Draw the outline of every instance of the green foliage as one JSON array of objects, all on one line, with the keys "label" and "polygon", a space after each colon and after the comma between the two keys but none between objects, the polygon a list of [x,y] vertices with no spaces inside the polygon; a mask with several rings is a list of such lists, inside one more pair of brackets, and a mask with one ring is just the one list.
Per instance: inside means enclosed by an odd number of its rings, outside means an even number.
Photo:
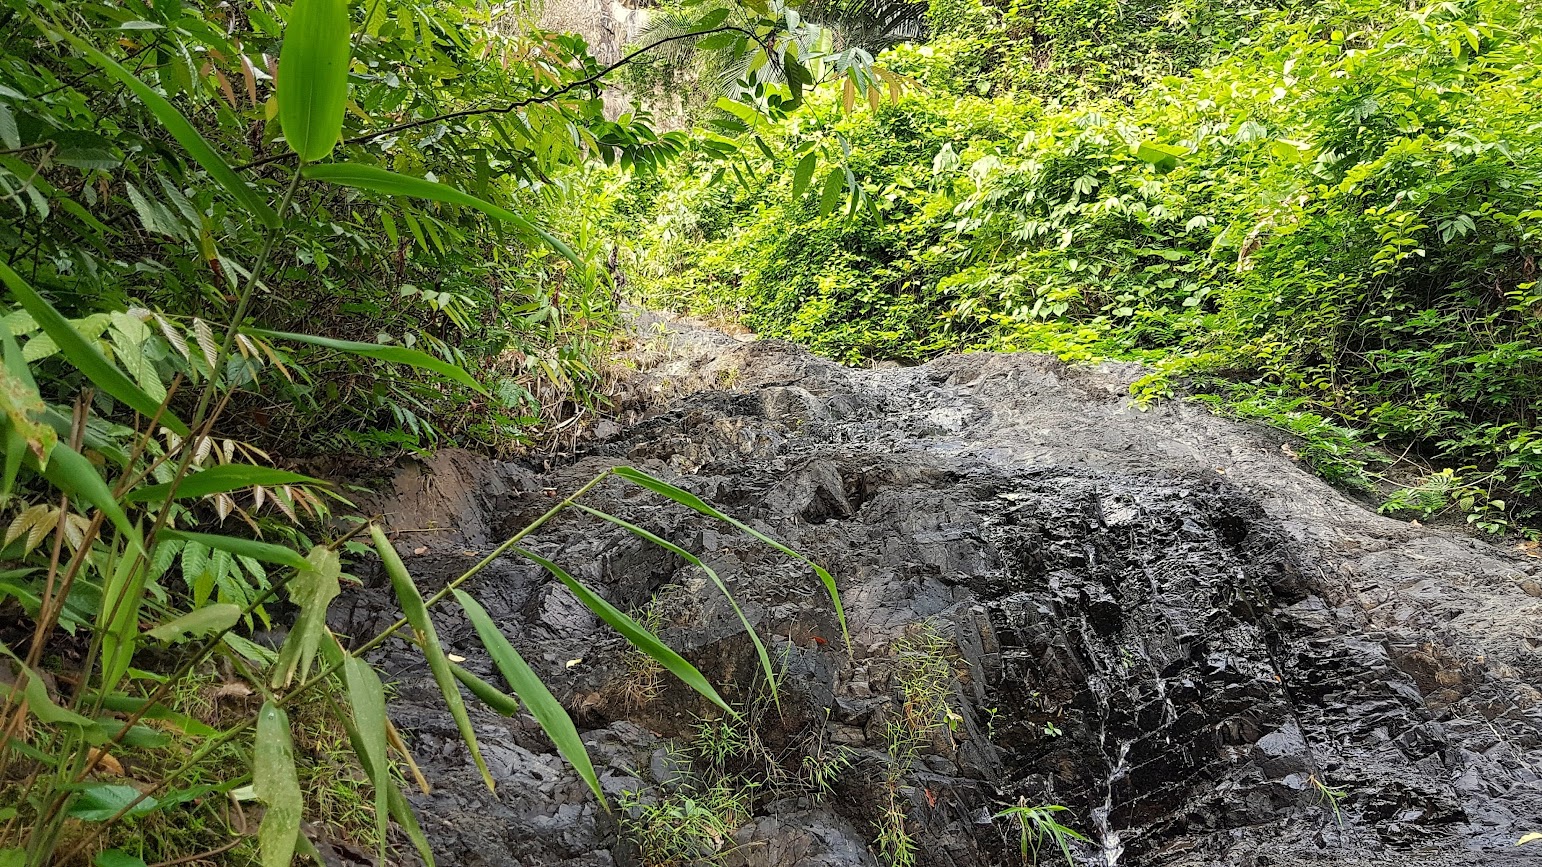
[{"label": "green foliage", "polygon": [[1025,803],[1020,803],[996,814],[994,818],[1006,820],[1017,825],[1021,863],[1035,865],[1039,864],[1039,852],[1045,841],[1050,841],[1058,848],[1068,864],[1074,866],[1076,862],[1071,851],[1071,840],[1088,841],[1086,836],[1059,822],[1056,818],[1057,813],[1067,812],[1069,808],[1059,805],[1031,806]]},{"label": "green foliage", "polygon": [[[1001,7],[952,0],[932,6],[935,40],[886,52],[879,62],[912,79],[899,103],[854,112],[838,84],[814,92],[810,113],[759,133],[778,157],[731,187],[707,159],[679,168],[680,183],[658,194],[650,231],[632,250],[644,298],[705,314],[737,316],[762,335],[798,341],[839,360],[912,360],[959,349],[1049,351],[1069,360],[1120,358],[1154,363],[1159,374],[1139,384],[1142,401],[1185,389],[1219,396],[1236,414],[1265,419],[1304,437],[1303,458],[1339,484],[1383,490],[1371,446],[1452,470],[1474,486],[1470,520],[1488,529],[1542,524],[1542,317],[1534,266],[1542,239],[1542,131],[1534,120],[1542,30],[1532,6],[1510,0],[1441,3],[1417,10],[1365,0],[1300,5],[1156,4],[1134,9],[1094,3]],[[848,207],[829,214],[803,196],[797,153],[833,153],[861,187]]]}]

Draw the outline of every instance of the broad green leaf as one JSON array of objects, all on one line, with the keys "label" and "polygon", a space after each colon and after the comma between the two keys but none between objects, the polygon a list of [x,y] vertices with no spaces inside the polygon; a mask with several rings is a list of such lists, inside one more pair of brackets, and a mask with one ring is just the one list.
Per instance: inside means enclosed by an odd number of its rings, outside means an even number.
[{"label": "broad green leaf", "polygon": [[244,208],[270,229],[278,228],[282,223],[279,217],[261,196],[240,178],[208,143],[193,125],[167,100],[122,66],[74,35],[64,32],[63,37],[84,53],[90,61],[133,92],[151,111],[167,130],[214,180],[239,200]]},{"label": "broad green leaf", "polygon": [[277,95],[280,126],[289,145],[304,161],[311,162],[327,158],[339,140],[347,104],[348,76],[350,61],[350,22],[346,0],[295,0],[285,28],[278,68]]},{"label": "broad green leaf", "polygon": [[183,437],[189,434],[189,428],[168,411],[160,412],[160,402],[152,398],[102,355],[101,351],[77,332],[55,308],[13,270],[0,263],[0,276],[22,305],[61,350],[68,361],[103,391],[127,405],[147,418],[159,415],[161,424]]},{"label": "broad green leaf", "polygon": [[303,805],[296,769],[289,722],[286,713],[269,700],[259,712],[253,749],[253,792],[267,807],[259,829],[258,840],[262,867],[291,867],[302,817]]},{"label": "broad green leaf", "polygon": [[444,184],[400,174],[372,166],[349,164],[308,165],[303,169],[304,177],[389,195],[426,199],[473,208],[522,230],[535,235],[580,268],[586,267],[586,263],[561,240],[528,220],[503,208]]},{"label": "broad green leaf", "polygon": [[591,789],[603,806],[607,803],[586,750],[570,717],[536,674],[497,627],[482,606],[467,594],[457,589],[453,594],[466,613],[484,647],[514,693],[525,705],[559,751]]},{"label": "broad green leaf", "polygon": [[727,8],[717,8],[709,11],[693,25],[692,29],[698,31],[710,30],[718,27],[726,21],[731,11]]},{"label": "broad green leaf", "polygon": [[202,636],[229,628],[239,620],[242,610],[239,606],[229,603],[217,603],[194,609],[150,630],[145,634],[159,641],[177,643],[189,638]]},{"label": "broad green leaf", "polygon": [[409,624],[413,627],[434,678],[442,693],[464,741],[489,790],[496,791],[495,783],[484,761],[448,659],[440,643],[435,629],[419,591],[391,543],[377,525],[372,525],[371,532],[374,543]]},{"label": "broad green leaf", "polygon": [[712,33],[701,38],[695,44],[696,49],[703,51],[715,51],[727,48],[735,44],[739,37],[738,33],[723,31]]},{"label": "broad green leaf", "polygon": [[310,563],[296,551],[283,546],[223,535],[164,529],[158,533],[161,540],[173,540],[200,545],[207,548],[226,552],[233,555],[247,557],[263,562],[288,566],[300,570],[311,569]]},{"label": "broad green leaf", "polygon": [[575,502],[578,508],[595,516],[621,527],[636,536],[679,556],[703,571],[727,599],[756,650],[777,708],[780,709],[778,679],[766,648],[733,595],[717,573],[689,551],[647,530],[604,512]]},{"label": "broad green leaf", "polygon": [[328,605],[340,592],[339,580],[341,568],[339,555],[325,546],[316,545],[306,557],[311,568],[301,571],[287,586],[290,601],[301,610],[285,640],[274,668],[271,684],[275,689],[289,686],[296,677],[304,678],[308,674],[325,630]]},{"label": "broad green leaf", "polygon": [[817,154],[810,152],[802,157],[795,168],[792,183],[792,195],[794,200],[800,199],[807,189],[817,166]]},{"label": "broad green leaf", "polygon": [[62,491],[99,509],[127,539],[134,550],[143,550],[143,543],[138,530],[114,498],[110,489],[89,460],[62,442],[58,442],[50,452],[48,464],[40,470],[41,475]]},{"label": "broad green leaf", "polygon": [[649,631],[571,576],[553,562],[523,548],[511,547],[512,552],[531,560],[544,568],[566,586],[587,607],[630,642],[637,649],[661,664],[664,668],[729,714],[737,716],[738,712],[728,705],[698,670]]},{"label": "broad green leaf", "polygon": [[389,790],[392,783],[387,755],[386,713],[383,684],[369,663],[348,654],[343,661],[342,673],[355,724],[359,734],[359,757],[375,790],[375,817],[380,846],[379,863],[385,864],[389,816]]},{"label": "broad green leaf", "polygon": [[404,347],[335,339],[303,334],[271,331],[260,329],[250,329],[251,333],[274,339],[290,340],[372,358],[392,363],[398,363],[442,374],[483,394],[488,394],[485,388],[464,369],[431,356],[420,351]]},{"label": "broad green leaf", "polygon": [[824,181],[820,199],[819,210],[820,216],[826,216],[833,212],[839,202],[841,194],[845,189],[844,175],[840,168],[830,170]]},{"label": "broad green leaf", "polygon": [[612,470],[614,475],[666,497],[699,513],[729,524],[784,554],[804,563],[814,571],[826,589],[832,602],[849,652],[851,646],[847,623],[836,583],[832,575],[821,566],[786,545],[713,507],[693,494],[631,467],[617,467]]},{"label": "broad green leaf", "polygon": [[73,818],[88,822],[106,822],[123,812],[123,819],[149,814],[160,806],[154,797],[146,797],[136,803],[142,792],[130,785],[93,783],[81,786],[66,812]]},{"label": "broad green leaf", "polygon": [[[326,484],[318,479],[300,474],[268,467],[239,464],[221,464],[186,476],[176,488],[177,499],[199,497],[257,486],[275,486],[295,484],[318,485]],[[124,497],[126,502],[157,502],[165,499],[172,487],[170,483],[137,488]]]}]

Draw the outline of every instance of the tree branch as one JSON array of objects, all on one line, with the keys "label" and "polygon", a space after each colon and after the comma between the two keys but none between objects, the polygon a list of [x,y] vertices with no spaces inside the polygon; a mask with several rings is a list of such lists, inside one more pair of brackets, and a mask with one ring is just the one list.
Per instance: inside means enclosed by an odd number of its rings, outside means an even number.
[{"label": "tree branch", "polygon": [[[423,119],[406,122],[343,140],[342,145],[358,145],[385,136],[450,120],[488,114],[507,114],[534,104],[549,102],[573,91],[595,84],[611,73],[646,53],[664,44],[689,38],[698,38],[722,32],[735,32],[744,34],[769,53],[769,48],[751,31],[741,27],[729,25],[706,30],[668,36],[637,49],[610,65],[589,76],[538,96],[533,96],[504,105],[483,107],[458,111]],[[234,167],[237,172],[295,158],[293,152],[284,152],[259,159],[246,164]]]}]

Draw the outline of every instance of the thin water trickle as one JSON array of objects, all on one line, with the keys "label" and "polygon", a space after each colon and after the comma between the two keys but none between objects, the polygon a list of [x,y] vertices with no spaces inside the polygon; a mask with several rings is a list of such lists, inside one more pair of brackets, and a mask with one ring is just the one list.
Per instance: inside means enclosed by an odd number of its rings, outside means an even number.
[{"label": "thin water trickle", "polygon": [[1109,819],[1113,806],[1114,785],[1125,776],[1128,770],[1126,762],[1131,744],[1129,740],[1120,740],[1115,761],[1108,775],[1103,805],[1092,810],[1092,820],[1097,832],[1097,839],[1106,867],[1116,867],[1124,851],[1120,833],[1111,826]]}]

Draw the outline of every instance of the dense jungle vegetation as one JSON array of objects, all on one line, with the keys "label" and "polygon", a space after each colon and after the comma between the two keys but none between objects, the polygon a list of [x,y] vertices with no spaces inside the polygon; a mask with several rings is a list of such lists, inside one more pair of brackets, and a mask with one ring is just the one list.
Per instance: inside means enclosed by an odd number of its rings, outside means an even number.
[{"label": "dense jungle vegetation", "polygon": [[[300,457],[376,461],[453,444],[510,454],[602,412],[623,299],[732,320],[847,362],[912,361],[966,349],[1050,351],[1072,361],[1131,358],[1153,365],[1132,401],[1188,396],[1292,430],[1314,469],[1405,517],[1459,515],[1493,533],[1542,526],[1542,294],[1534,276],[1542,221],[1542,74],[1538,12],[1519,0],[1404,5],[1372,0],[1192,0],[886,3],[689,0],[664,4],[618,64],[602,67],[582,36],[535,27],[540,9],[470,0],[5,0],[0,3],[0,318],[4,534],[0,562],[0,865],[149,865],[209,856],[275,866],[311,849],[313,830],[369,848],[428,845],[401,790],[414,772],[365,653],[408,626],[480,766],[460,689],[505,714],[520,711],[514,697],[462,669],[440,649],[428,609],[453,597],[520,700],[603,801],[572,721],[474,599],[451,586],[424,599],[380,527],[348,515],[345,493],[297,471]],[[348,645],[326,630],[325,610],[347,581],[343,556],[378,558],[405,616],[377,637]],[[645,655],[730,713],[707,679],[629,616],[517,542],[581,491],[498,549],[536,561]],[[664,481],[624,468],[609,477],[753,532]],[[607,114],[604,89],[621,87],[639,110]],[[261,639],[282,604],[294,623],[277,643]],[[260,827],[246,828],[241,805],[261,803]],[[813,569],[840,612],[833,578]],[[768,682],[774,668],[751,629]]]},{"label": "dense jungle vegetation", "polygon": [[[1542,219],[1542,127],[1535,112],[1541,43],[1535,6],[1502,0],[1417,6],[1376,2],[1049,2],[1041,4],[935,0],[925,13],[930,39],[889,48],[879,62],[906,80],[896,96],[825,87],[797,117],[755,127],[772,152],[728,168],[685,160],[627,192],[652,219],[647,240],[630,250],[650,302],[742,321],[763,336],[794,340],[841,361],[916,360],[959,349],[1047,351],[1072,361],[1133,358],[1155,367],[1133,397],[1162,400],[1181,385],[1226,412],[1275,424],[1303,437],[1302,457],[1333,482],[1374,495],[1387,511],[1411,518],[1461,514],[1486,530],[1533,530],[1542,519],[1542,366],[1542,296],[1535,277]],[[797,171],[800,153],[818,153],[853,180],[854,196]],[[707,124],[743,136],[744,108],[700,99]]]}]

